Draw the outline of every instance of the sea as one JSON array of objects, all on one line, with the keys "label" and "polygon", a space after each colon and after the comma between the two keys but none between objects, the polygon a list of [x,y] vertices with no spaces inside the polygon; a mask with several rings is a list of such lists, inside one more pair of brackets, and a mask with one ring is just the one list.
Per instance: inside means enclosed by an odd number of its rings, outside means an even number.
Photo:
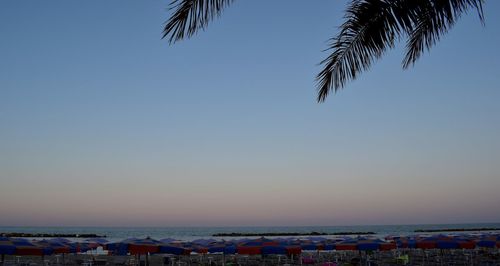
[{"label": "sea", "polygon": [[214,237],[213,234],[224,233],[305,233],[313,232],[328,233],[351,232],[374,232],[376,237],[384,237],[388,235],[407,235],[416,234],[414,230],[427,230],[454,229],[461,228],[465,229],[480,228],[500,228],[500,223],[471,223],[469,224],[426,224],[404,225],[370,225],[348,226],[254,226],[237,227],[239,226],[223,227],[40,227],[0,226],[0,233],[36,233],[59,234],[91,234],[104,235],[108,241],[119,241],[128,238],[142,238],[149,237],[157,239],[170,238],[186,241],[191,241],[197,239],[230,239],[233,237]]}]

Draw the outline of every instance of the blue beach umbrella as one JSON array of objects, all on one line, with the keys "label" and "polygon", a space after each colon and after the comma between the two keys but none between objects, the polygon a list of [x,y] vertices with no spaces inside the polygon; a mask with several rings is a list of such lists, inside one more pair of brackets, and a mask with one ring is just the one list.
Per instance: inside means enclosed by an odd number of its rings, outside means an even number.
[{"label": "blue beach umbrella", "polygon": [[328,239],[324,237],[310,236],[305,239],[307,239],[314,242],[320,242],[327,241]]},{"label": "blue beach umbrella", "polygon": [[128,248],[129,244],[124,242],[115,242],[111,243],[107,243],[105,246],[105,249],[112,254],[122,256],[128,255]]},{"label": "blue beach umbrella", "polygon": [[208,245],[213,243],[217,243],[217,240],[213,239],[198,239],[191,241],[192,244],[196,244],[204,246],[208,246]]},{"label": "blue beach umbrella", "polygon": [[185,243],[181,242],[174,239],[168,238],[161,240],[159,246],[159,253],[169,254],[176,255],[190,255],[192,250],[184,246],[188,243]]},{"label": "blue beach umbrella", "polygon": [[299,244],[302,250],[306,250],[317,251],[322,250],[324,249],[324,245],[322,242],[318,242],[307,240],[302,240],[304,241],[299,241],[298,245]]},{"label": "blue beach umbrella", "polygon": [[287,251],[286,246],[282,246],[280,245],[278,246],[263,246],[261,250],[261,254],[264,255],[269,255],[273,254],[278,255],[286,255],[287,253]]},{"label": "blue beach umbrella", "polygon": [[169,243],[178,241],[178,240],[171,238],[163,238],[165,239],[160,239],[160,242],[165,243]]},{"label": "blue beach umbrella", "polygon": [[175,255],[190,255],[191,253],[191,249],[178,245],[166,244],[160,244],[158,253],[170,254]]},{"label": "blue beach umbrella", "polygon": [[64,254],[71,253],[71,250],[69,246],[65,243],[60,242],[56,240],[42,240],[38,241],[34,241],[34,243],[43,247],[51,249],[53,253],[58,254]]},{"label": "blue beach umbrella", "polygon": [[51,247],[38,244],[35,242],[30,242],[29,240],[21,238],[13,238],[15,239],[11,239],[12,243],[16,246],[15,255],[41,256],[49,255],[53,254],[54,250]]},{"label": "blue beach umbrella", "polygon": [[149,238],[139,239],[130,239],[125,241],[128,245],[128,250],[131,254],[136,255],[154,253],[158,252],[159,246],[159,245],[163,243],[159,241],[148,237]]},{"label": "blue beach umbrella", "polygon": [[493,240],[485,239],[481,239],[475,244],[479,247],[488,248],[495,248],[497,245],[497,241]]},{"label": "blue beach umbrella", "polygon": [[109,243],[109,241],[103,238],[88,238],[90,239],[85,239],[85,242],[91,243],[95,243],[101,246],[103,246],[107,243]]},{"label": "blue beach umbrella", "polygon": [[[2,259],[4,255],[13,255],[15,252],[16,248],[14,244],[11,239],[12,238],[4,237],[0,237],[0,255],[2,255]],[[3,262],[3,259],[2,260]]]}]

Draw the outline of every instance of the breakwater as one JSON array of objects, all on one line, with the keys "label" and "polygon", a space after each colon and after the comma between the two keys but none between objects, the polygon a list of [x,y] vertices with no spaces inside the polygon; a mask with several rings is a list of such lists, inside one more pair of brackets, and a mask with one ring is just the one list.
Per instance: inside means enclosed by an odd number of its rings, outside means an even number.
[{"label": "breakwater", "polygon": [[349,235],[373,235],[377,233],[373,232],[337,232],[333,233],[317,232],[277,232],[255,233],[251,233],[233,232],[231,233],[219,233],[211,235],[214,237],[253,237],[286,236],[314,236]]},{"label": "breakwater", "polygon": [[428,233],[447,232],[463,232],[482,231],[500,231],[500,228],[445,228],[443,229],[420,229],[414,230],[414,232],[421,233]]},{"label": "breakwater", "polygon": [[54,233],[23,233],[14,232],[10,233],[0,233],[0,236],[5,237],[13,237],[44,238],[106,238],[106,235],[91,234],[87,233],[80,234],[76,234]]}]

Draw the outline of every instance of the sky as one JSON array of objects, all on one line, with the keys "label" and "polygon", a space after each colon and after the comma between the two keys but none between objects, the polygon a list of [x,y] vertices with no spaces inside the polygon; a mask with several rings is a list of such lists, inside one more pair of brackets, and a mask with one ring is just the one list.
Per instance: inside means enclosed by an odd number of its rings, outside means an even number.
[{"label": "sky", "polygon": [[345,225],[500,222],[500,75],[500,1],[485,1],[486,24],[482,26],[475,11],[463,16],[451,31],[411,69],[401,70],[405,44],[401,42],[353,82],[321,104],[317,103],[314,77],[320,70],[319,62],[327,56],[327,41],[337,33],[347,1],[237,1],[204,31],[190,39],[171,45],[161,38],[162,28],[169,15],[167,0],[110,0],[69,1],[3,0],[0,6],[0,226],[150,226]]}]

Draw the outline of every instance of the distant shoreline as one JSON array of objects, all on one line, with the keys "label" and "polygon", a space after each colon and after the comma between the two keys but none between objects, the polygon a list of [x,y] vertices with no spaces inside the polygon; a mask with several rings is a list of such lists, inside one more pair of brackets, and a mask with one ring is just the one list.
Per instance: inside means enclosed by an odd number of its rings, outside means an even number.
[{"label": "distant shoreline", "polygon": [[414,230],[414,232],[423,233],[443,232],[461,232],[480,231],[500,231],[500,228],[450,228],[446,229],[420,229]]},{"label": "distant shoreline", "polygon": [[13,232],[11,233],[0,233],[0,236],[5,237],[20,237],[47,238],[59,238],[57,237],[66,238],[106,238],[106,235],[90,234],[87,233],[83,234],[74,234],[52,233],[19,233]]},{"label": "distant shoreline", "polygon": [[304,233],[294,232],[278,232],[256,233],[247,233],[237,232],[234,232],[230,233],[220,233],[214,234],[211,236],[216,237],[241,237],[254,236],[252,237],[258,236],[262,237],[269,236],[318,236],[339,235],[373,235],[377,233],[373,232],[337,232],[333,233],[315,232],[308,232]]}]

